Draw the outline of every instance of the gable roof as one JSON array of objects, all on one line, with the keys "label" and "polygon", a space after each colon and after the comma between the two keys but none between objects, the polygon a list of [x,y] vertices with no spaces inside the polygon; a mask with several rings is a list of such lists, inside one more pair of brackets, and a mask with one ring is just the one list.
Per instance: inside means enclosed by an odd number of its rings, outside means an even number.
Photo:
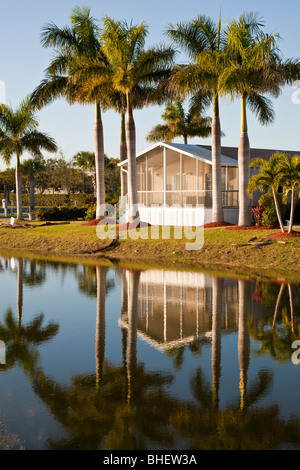
[{"label": "gable roof", "polygon": [[[171,149],[188,156],[199,160],[205,163],[212,165],[212,158],[211,149],[207,148],[203,146],[186,144],[174,143],[170,143],[160,142],[138,154],[136,158],[140,157],[159,147],[163,147]],[[237,160],[231,157],[221,154],[221,162],[222,166],[230,166],[237,167]],[[122,166],[126,164],[129,160],[124,160],[117,165]]]}]

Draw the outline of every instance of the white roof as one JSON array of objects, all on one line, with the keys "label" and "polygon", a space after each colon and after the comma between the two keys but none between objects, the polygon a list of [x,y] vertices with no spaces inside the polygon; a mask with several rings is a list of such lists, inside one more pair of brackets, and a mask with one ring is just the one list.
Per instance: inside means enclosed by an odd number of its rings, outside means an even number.
[{"label": "white roof", "polygon": [[[142,152],[138,154],[136,158],[138,158],[144,155],[154,149],[159,147],[163,147],[171,149],[176,151],[180,153],[199,160],[205,163],[212,165],[212,155],[211,150],[209,150],[197,145],[184,144],[176,143],[170,143],[160,142]],[[237,167],[238,163],[235,159],[228,157],[224,155],[221,155],[221,162],[222,166],[228,166]],[[127,159],[117,165],[122,166],[127,163]]]}]

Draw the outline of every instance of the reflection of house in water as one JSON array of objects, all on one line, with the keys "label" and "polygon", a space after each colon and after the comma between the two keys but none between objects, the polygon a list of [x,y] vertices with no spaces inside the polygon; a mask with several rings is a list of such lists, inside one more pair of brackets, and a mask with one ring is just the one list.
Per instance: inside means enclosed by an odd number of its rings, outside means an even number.
[{"label": "reflection of house in water", "polygon": [[[154,347],[161,350],[165,350],[182,346],[202,338],[211,338],[213,322],[212,314],[213,308],[213,287],[212,278],[201,273],[179,272],[172,272],[151,270],[140,273],[138,299],[137,326],[139,336],[148,342]],[[217,296],[222,296],[222,333],[230,332],[237,329],[238,321],[238,291],[237,282],[230,280],[223,280],[221,291],[217,292]],[[127,273],[123,272],[123,306],[121,318],[121,327],[128,328],[127,295],[130,280]]]}]

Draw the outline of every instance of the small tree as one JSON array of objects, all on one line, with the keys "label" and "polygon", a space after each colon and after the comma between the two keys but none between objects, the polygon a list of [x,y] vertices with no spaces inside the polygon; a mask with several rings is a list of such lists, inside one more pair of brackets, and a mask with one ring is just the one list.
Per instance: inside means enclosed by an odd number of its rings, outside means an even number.
[{"label": "small tree", "polygon": [[259,158],[254,159],[250,162],[250,166],[260,166],[260,173],[252,176],[249,181],[248,188],[248,192],[251,197],[254,191],[258,189],[262,191],[262,192],[269,189],[273,196],[278,220],[280,225],[281,230],[284,234],[284,227],[281,213],[279,205],[277,193],[279,185],[279,177],[280,171],[278,163],[280,156],[279,154],[273,154],[269,160],[269,161]]},{"label": "small tree", "polygon": [[45,170],[45,166],[43,162],[39,159],[29,159],[24,161],[22,165],[22,173],[27,177],[29,186],[30,203],[29,206],[29,220],[35,220],[35,179],[37,174]]},{"label": "small tree", "polygon": [[57,151],[57,146],[54,140],[46,134],[42,133],[37,130],[38,122],[34,113],[34,109],[31,104],[29,98],[25,98],[15,111],[12,107],[2,104],[0,106],[0,152],[6,164],[9,164],[13,154],[16,158],[15,176],[16,174],[16,192],[17,214],[18,219],[22,219],[22,183],[20,159],[24,152],[28,152],[35,157],[42,158],[42,150],[53,152]]},{"label": "small tree", "polygon": [[161,118],[165,121],[165,124],[159,124],[153,128],[147,136],[147,140],[150,142],[164,140],[162,141],[172,142],[175,137],[183,137],[185,145],[186,143],[187,145],[189,137],[200,137],[205,138],[211,136],[211,126],[212,122],[211,118],[201,116],[197,107],[192,105],[189,108],[187,112],[185,112],[182,101],[178,99],[176,102],[167,104]]},{"label": "small tree", "polygon": [[283,187],[284,199],[286,202],[290,193],[291,195],[291,199],[290,218],[288,232],[290,233],[292,232],[295,206],[296,201],[300,187],[300,157],[297,155],[293,156],[286,154],[281,154],[278,162],[279,174],[279,184]]},{"label": "small tree", "polygon": [[74,166],[82,170],[83,176],[83,192],[86,193],[86,178],[87,174],[93,173],[94,189],[95,195],[96,193],[96,189],[95,184],[96,186],[95,167],[95,153],[93,152],[86,151],[82,151],[73,156],[73,162]]}]

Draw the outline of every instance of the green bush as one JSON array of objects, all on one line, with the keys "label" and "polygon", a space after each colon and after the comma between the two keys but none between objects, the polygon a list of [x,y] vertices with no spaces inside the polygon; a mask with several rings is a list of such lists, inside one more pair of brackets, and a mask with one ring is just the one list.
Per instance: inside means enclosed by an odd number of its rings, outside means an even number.
[{"label": "green bush", "polygon": [[[265,210],[262,217],[262,225],[269,227],[273,227],[279,225],[274,199],[272,194],[266,192],[259,200],[259,204],[264,206]],[[286,205],[283,203],[281,194],[278,194],[278,202],[281,215],[283,220],[285,220],[286,214]]]},{"label": "green bush", "polygon": [[85,220],[89,221],[95,219],[96,217],[96,204],[93,204],[89,206],[86,211]]},{"label": "green bush", "polygon": [[55,207],[48,209],[41,209],[37,210],[36,215],[37,219],[43,221],[65,221],[65,220],[69,221],[73,220],[84,219],[86,215],[87,210],[86,208],[68,207],[62,206],[64,207]]},{"label": "green bush", "polygon": [[[78,193],[76,194],[35,194],[35,206],[47,207],[68,206],[74,206],[76,201],[77,206],[81,207],[85,206],[87,198],[93,196],[89,194]],[[24,193],[22,196],[22,203],[24,206],[28,206],[30,197],[28,193]],[[9,202],[13,201],[15,207],[16,205],[16,193],[10,193],[9,198]],[[0,193],[0,199],[2,200],[4,197],[3,193]]]}]

